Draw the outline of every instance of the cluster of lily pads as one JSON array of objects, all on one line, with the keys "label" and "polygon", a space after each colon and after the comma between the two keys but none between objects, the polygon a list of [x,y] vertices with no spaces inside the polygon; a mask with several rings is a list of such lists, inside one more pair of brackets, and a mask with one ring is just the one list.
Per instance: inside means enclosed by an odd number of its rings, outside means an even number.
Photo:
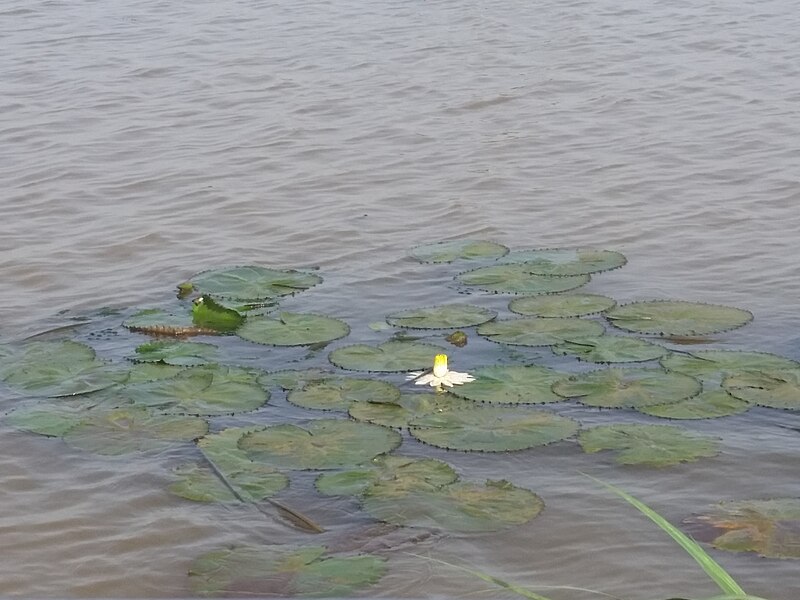
[{"label": "cluster of lily pads", "polygon": [[[477,482],[464,479],[446,462],[398,454],[406,436],[449,451],[514,452],[572,439],[586,452],[615,451],[616,463],[663,467],[717,455],[719,441],[672,424],[612,423],[583,428],[573,419],[537,406],[574,401],[587,407],[635,410],[645,415],[675,420],[721,418],[758,406],[800,411],[800,363],[774,354],[707,349],[688,351],[668,348],[669,341],[704,341],[706,336],[747,325],[753,315],[739,308],[673,300],[642,301],[620,305],[608,296],[574,291],[597,273],[624,266],[626,258],[618,252],[591,248],[516,250],[487,241],[458,240],[417,246],[409,255],[424,264],[474,260],[481,264],[454,277],[467,293],[511,294],[507,317],[475,304],[457,303],[403,310],[386,315],[386,329],[397,333],[378,345],[338,343],[327,355],[329,368],[266,371],[234,365],[210,336],[238,336],[246,344],[320,349],[350,335],[350,326],[336,317],[282,310],[281,297],[298,294],[323,282],[316,272],[248,266],[206,270],[178,286],[180,303],[171,309],[144,309],[124,318],[123,328],[153,338],[133,348],[125,362],[100,359],[89,345],[72,339],[31,340],[0,347],[0,380],[19,395],[5,422],[21,430],[61,439],[74,448],[107,455],[194,445],[197,459],[176,468],[170,493],[197,502],[272,503],[294,515],[308,532],[322,527],[272,499],[289,485],[292,471],[319,471],[315,487],[322,496],[352,496],[372,518],[392,525],[462,532],[484,532],[522,525],[538,515],[544,505],[539,495],[504,480]],[[325,593],[338,596],[379,579],[386,570],[385,556],[331,555],[323,546],[247,547],[220,550],[196,559],[189,576],[197,593],[217,595],[236,589],[263,590],[279,584],[281,595]],[[553,354],[599,366],[586,372],[560,371],[537,364],[496,364],[491,358],[469,370],[476,380],[442,391],[394,384],[391,374],[428,369],[436,355],[466,343],[472,331],[505,347],[549,347]],[[756,551],[764,555],[798,558],[799,498],[726,504],[698,521],[727,529],[714,543],[719,548]],[[326,412],[300,424],[275,422],[269,411],[269,398],[278,393],[300,409]],[[789,543],[770,534],[776,521],[796,524]],[[220,423],[232,415],[250,421],[246,426],[226,427]],[[741,528],[730,524],[736,510],[743,514]],[[208,336],[205,342],[189,341],[192,336]]]}]

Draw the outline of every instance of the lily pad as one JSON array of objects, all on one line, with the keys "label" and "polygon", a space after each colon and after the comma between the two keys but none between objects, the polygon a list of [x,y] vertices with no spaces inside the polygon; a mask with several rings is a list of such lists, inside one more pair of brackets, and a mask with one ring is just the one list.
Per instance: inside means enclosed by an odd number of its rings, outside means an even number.
[{"label": "lily pad", "polygon": [[136,362],[159,363],[176,366],[195,366],[212,363],[216,360],[217,347],[211,344],[176,341],[154,341],[138,346],[135,350],[136,354],[133,358]]},{"label": "lily pad", "polygon": [[659,301],[637,302],[618,306],[605,314],[606,318],[617,327],[629,331],[645,334],[667,336],[692,336],[705,335],[734,329],[745,325],[751,321],[753,316],[750,312],[732,307],[718,305],[679,301],[657,300]]},{"label": "lily pad", "polygon": [[242,267],[222,268],[203,272],[192,277],[191,282],[196,290],[202,294],[210,294],[245,303],[255,303],[270,298],[297,293],[310,288],[322,282],[322,278],[314,274],[295,270],[280,270],[256,266],[240,266]]},{"label": "lily pad", "polygon": [[703,392],[693,397],[670,404],[648,406],[637,409],[642,413],[657,417],[673,419],[703,419],[723,417],[744,412],[750,409],[752,405],[748,402],[735,398],[723,390],[717,389]]},{"label": "lily pad", "polygon": [[664,357],[660,362],[662,366],[668,370],[682,373],[706,380],[714,379],[719,380],[725,376],[745,372],[776,371],[790,369],[800,369],[800,363],[774,354],[759,352],[748,352],[724,350],[700,350],[690,352],[672,353]]},{"label": "lily pad", "polygon": [[637,338],[605,335],[595,338],[588,338],[573,342],[567,342],[554,346],[550,349],[556,354],[573,356],[580,360],[597,363],[618,363],[641,362],[658,359],[666,355],[669,351],[662,346]]},{"label": "lily pad", "polygon": [[164,414],[189,414],[209,416],[233,414],[255,410],[265,404],[269,398],[269,393],[257,383],[257,373],[244,369],[214,365],[183,370],[174,377],[127,386],[120,391],[121,396],[140,406],[146,407]]},{"label": "lily pad", "polygon": [[541,498],[529,490],[513,486],[508,481],[487,481],[485,485],[463,482],[449,484],[438,489],[424,490],[409,489],[403,485],[390,481],[371,486],[365,493],[363,500],[363,508],[375,518],[394,525],[441,529],[463,532],[481,532],[496,531],[524,524],[538,515],[545,506]]},{"label": "lily pad", "polygon": [[252,460],[287,469],[332,469],[365,463],[377,456],[391,451],[400,445],[401,437],[397,432],[381,426],[344,420],[324,419],[311,422],[304,428],[289,424],[277,425],[247,434],[240,439],[239,446]]},{"label": "lily pad", "polygon": [[347,410],[353,402],[361,401],[382,402],[392,402],[400,399],[400,390],[395,386],[387,382],[364,379],[357,379],[340,377],[327,379],[306,384],[302,388],[293,390],[287,398],[291,403],[306,408],[324,410]]},{"label": "lily pad", "polygon": [[344,369],[377,372],[399,372],[425,369],[432,365],[435,355],[445,352],[443,348],[434,345],[412,341],[391,340],[377,346],[373,346],[361,344],[346,346],[335,350],[329,354],[329,359],[332,364]]},{"label": "lily pad", "polygon": [[619,268],[626,264],[626,259],[620,252],[599,249],[587,248],[570,249],[566,248],[558,248],[556,249],[541,249],[514,251],[509,253],[502,261],[504,263],[525,264],[530,272],[542,275],[569,276],[595,273]]},{"label": "lily pad", "polygon": [[332,377],[334,376],[334,372],[330,370],[311,368],[310,369],[286,370],[270,372],[262,374],[258,379],[258,383],[266,388],[279,388],[285,390],[292,390],[309,383]]},{"label": "lily pad", "polygon": [[192,311],[192,319],[194,324],[200,327],[207,328],[223,333],[233,332],[243,324],[244,318],[238,311],[224,306],[216,301],[209,295],[203,295],[194,300]]},{"label": "lily pad", "polygon": [[138,312],[123,322],[123,326],[132,331],[151,335],[166,336],[215,335],[219,333],[212,328],[199,326],[194,323],[190,314],[179,314],[169,313],[160,309],[146,309]]},{"label": "lily pad", "polygon": [[523,315],[550,318],[579,317],[604,312],[616,306],[616,301],[606,296],[591,294],[555,294],[540,296],[528,296],[512,299],[508,305],[510,311]]},{"label": "lily pad", "polygon": [[709,542],[716,548],[736,552],[754,552],[762,556],[771,558],[794,559],[800,558],[800,498],[776,498],[774,499],[758,499],[721,502],[713,506],[708,513],[692,516],[683,522],[689,526],[691,534],[700,541]]},{"label": "lily pad", "polygon": [[456,410],[460,407],[467,408],[474,407],[473,403],[460,400],[449,394],[435,393],[404,393],[397,400],[389,402],[382,402],[370,401],[352,403],[349,409],[349,415],[354,419],[394,428],[400,428],[407,427],[409,422],[422,415],[434,413],[445,409]]},{"label": "lily pad", "polygon": [[124,407],[111,410],[91,411],[88,416],[66,432],[63,437],[70,446],[98,454],[111,455],[119,455],[134,452],[166,449],[178,443],[190,442],[204,435],[208,428],[206,421],[195,417],[172,415],[155,415],[140,407]]},{"label": "lily pad", "polygon": [[529,346],[544,346],[560,344],[569,341],[580,341],[587,338],[594,338],[603,334],[603,326],[598,322],[575,318],[553,319],[531,317],[490,322],[479,326],[477,330],[478,334],[486,336],[492,341],[507,344]]},{"label": "lily pad", "polygon": [[627,465],[640,465],[658,467],[670,466],[685,462],[692,462],[704,457],[711,457],[718,454],[718,441],[713,438],[695,435],[680,427],[668,425],[619,424],[619,425],[598,426],[583,430],[578,436],[578,442],[586,453],[593,453],[605,450],[618,451],[616,463]]},{"label": "lily pad", "polygon": [[410,256],[423,263],[439,263],[452,262],[458,259],[472,260],[495,259],[505,255],[510,251],[507,247],[494,242],[474,240],[453,240],[421,245],[411,249]]},{"label": "lily pad", "polygon": [[558,277],[534,274],[526,264],[510,264],[508,265],[494,265],[480,268],[457,275],[456,280],[464,285],[495,293],[528,294],[550,294],[572,290],[588,283],[589,275],[581,275],[565,277]]},{"label": "lily pad", "polygon": [[241,595],[289,597],[294,596],[317,597],[349,597],[354,591],[379,581],[386,571],[385,559],[379,556],[327,554],[326,547],[248,546],[219,549],[203,555],[193,562],[189,571],[190,586],[194,593],[205,596]]},{"label": "lily pad", "polygon": [[615,408],[627,407],[632,408],[674,403],[699,394],[702,388],[700,382],[693,378],[683,374],[666,372],[660,369],[628,369],[612,368],[593,371],[570,377],[554,384],[553,391],[557,394],[566,398],[576,398],[583,404],[596,407]]},{"label": "lily pad", "polygon": [[263,344],[279,346],[295,346],[325,343],[344,337],[349,334],[350,330],[349,326],[340,320],[324,316],[311,314],[293,313],[282,311],[277,318],[261,317],[251,317],[235,332],[239,337],[252,342]]},{"label": "lily pad", "polygon": [[413,437],[425,443],[446,449],[470,451],[499,452],[519,450],[545,445],[565,439],[575,434],[579,425],[571,419],[543,411],[522,411],[499,407],[477,406],[475,408],[442,412],[420,416],[409,423],[409,431]]},{"label": "lily pad", "polygon": [[767,407],[790,410],[800,410],[800,370],[794,369],[792,370],[742,373],[726,377],[722,383],[723,388],[733,396],[742,400]]},{"label": "lily pad", "polygon": [[491,310],[467,304],[448,304],[438,306],[405,310],[393,313],[387,316],[387,322],[392,325],[409,328],[428,329],[442,329],[468,327],[481,324],[495,318],[497,313]]},{"label": "lily pad", "polygon": [[141,362],[132,365],[128,372],[128,376],[124,383],[125,385],[129,385],[173,377],[182,371],[186,367],[181,367],[158,362]]},{"label": "lily pad", "polygon": [[7,348],[7,355],[0,360],[0,379],[8,385],[31,395],[55,397],[84,394],[107,388],[127,378],[127,372],[97,359],[93,349],[81,343],[66,340],[64,341],[37,341],[13,348]]},{"label": "lily pad", "polygon": [[60,437],[86,417],[86,407],[82,404],[75,404],[61,400],[62,401],[31,404],[17,408],[4,418],[5,423],[16,429],[50,437]]},{"label": "lily pad", "polygon": [[346,471],[335,473],[324,473],[317,478],[315,485],[320,494],[328,496],[345,495],[359,495],[368,489],[371,485],[388,481],[392,482],[396,489],[419,490],[436,489],[456,481],[458,476],[451,466],[444,462],[433,459],[423,459],[404,456],[385,455],[376,457],[372,462],[372,468]]},{"label": "lily pad", "polygon": [[514,366],[494,366],[478,368],[470,372],[476,380],[453,388],[450,392],[460,397],[475,401],[502,404],[537,404],[560,401],[564,399],[551,391],[552,384],[566,376],[546,367],[513,365]]},{"label": "lily pad", "polygon": [[228,483],[236,490],[238,498],[210,467],[201,463],[187,463],[174,469],[178,480],[168,487],[169,492],[178,496],[198,502],[239,502],[240,497],[252,503],[274,495],[287,487],[289,483],[288,476],[266,466],[253,463],[240,470],[223,473]]}]

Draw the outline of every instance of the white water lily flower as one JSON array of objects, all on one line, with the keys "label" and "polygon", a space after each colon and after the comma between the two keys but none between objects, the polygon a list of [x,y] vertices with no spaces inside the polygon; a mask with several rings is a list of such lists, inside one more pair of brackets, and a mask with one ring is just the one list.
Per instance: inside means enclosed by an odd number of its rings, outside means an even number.
[{"label": "white water lily flower", "polygon": [[429,385],[433,387],[439,387],[443,386],[451,387],[469,382],[474,381],[474,377],[467,373],[463,373],[449,370],[447,364],[447,354],[439,354],[435,356],[433,370],[424,372],[412,372],[407,375],[407,379],[414,380],[416,385]]}]

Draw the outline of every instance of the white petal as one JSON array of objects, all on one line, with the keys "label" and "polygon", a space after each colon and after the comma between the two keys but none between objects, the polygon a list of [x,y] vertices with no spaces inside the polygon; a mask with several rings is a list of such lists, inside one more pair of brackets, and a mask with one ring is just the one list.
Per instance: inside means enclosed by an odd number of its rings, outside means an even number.
[{"label": "white petal", "polygon": [[406,375],[406,380],[412,380],[417,378],[421,376],[423,373],[422,371],[417,371],[415,372],[411,372],[407,374]]},{"label": "white petal", "polygon": [[437,378],[432,373],[428,373],[418,378],[415,382],[416,385],[424,385],[428,384],[432,386],[438,385]]}]

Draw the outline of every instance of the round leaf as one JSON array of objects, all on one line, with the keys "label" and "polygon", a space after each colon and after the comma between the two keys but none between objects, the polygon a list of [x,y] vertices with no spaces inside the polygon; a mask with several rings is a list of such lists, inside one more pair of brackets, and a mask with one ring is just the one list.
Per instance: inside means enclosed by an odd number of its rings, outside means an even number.
[{"label": "round leaf", "polygon": [[166,336],[217,335],[217,331],[211,328],[198,325],[194,323],[190,314],[174,314],[158,309],[144,309],[123,322],[123,326],[131,331],[153,335]]},{"label": "round leaf", "polygon": [[745,372],[774,371],[789,369],[800,369],[800,363],[777,355],[760,352],[747,352],[723,350],[699,350],[690,352],[671,353],[660,360],[661,365],[668,370],[683,373],[701,379],[720,379],[725,376]]},{"label": "round leaf", "polygon": [[[419,416],[454,407],[454,402],[462,402],[449,394],[433,393],[404,393],[397,400],[389,402],[354,402],[349,409],[349,415],[354,419],[394,428],[406,427],[410,421]],[[463,407],[472,407],[471,403],[464,402]]]},{"label": "round leaf", "polygon": [[580,360],[598,363],[617,363],[640,362],[658,359],[667,354],[668,350],[662,346],[643,340],[631,337],[609,336],[601,336],[596,338],[589,338],[574,342],[567,342],[554,346],[550,349],[556,354],[574,356]]},{"label": "round leaf", "polygon": [[258,383],[266,388],[279,388],[285,390],[292,390],[302,386],[308,383],[332,377],[334,375],[333,371],[313,368],[308,369],[275,371],[262,374],[258,379]]},{"label": "round leaf", "polygon": [[291,403],[305,408],[325,410],[347,410],[353,402],[393,402],[400,399],[400,390],[395,386],[387,382],[363,379],[337,378],[331,378],[319,381],[308,383],[301,388],[293,390],[287,398]]},{"label": "round leaf", "polygon": [[593,338],[599,336],[604,332],[601,324],[594,321],[572,318],[556,319],[538,318],[532,317],[497,321],[486,323],[478,327],[477,332],[481,335],[488,337],[491,341],[514,345],[535,346],[543,346],[560,344],[569,341],[580,341],[586,338]]},{"label": "round leaf", "polygon": [[165,341],[161,340],[142,344],[135,349],[136,354],[133,358],[136,362],[159,363],[176,366],[196,366],[210,363],[215,361],[217,347],[211,344],[176,341]]},{"label": "round leaf", "polygon": [[346,336],[350,331],[349,326],[340,320],[324,316],[309,314],[279,312],[278,318],[260,317],[249,317],[235,333],[240,337],[251,342],[279,346],[296,346],[326,343]]},{"label": "round leaf", "polygon": [[190,463],[179,466],[174,472],[179,479],[168,487],[169,492],[178,496],[198,502],[239,502],[239,497],[251,502],[257,502],[274,495],[288,486],[289,480],[287,476],[266,466],[252,463],[240,470],[223,473],[227,481],[237,492],[238,498],[211,468],[203,464]]},{"label": "round leaf", "polygon": [[439,329],[468,327],[481,324],[495,318],[497,313],[491,310],[476,306],[465,304],[449,304],[431,307],[412,309],[396,312],[387,316],[387,322],[395,326],[423,329]]},{"label": "round leaf", "polygon": [[417,246],[409,252],[410,256],[421,262],[428,263],[437,263],[452,262],[458,259],[474,260],[487,259],[495,259],[505,255],[510,251],[507,247],[493,242],[470,240],[450,240]]},{"label": "round leaf", "polygon": [[498,407],[478,407],[454,411],[446,411],[420,416],[409,423],[409,431],[414,438],[431,445],[454,450],[496,452],[519,450],[548,444],[568,438],[578,430],[576,421],[545,411],[521,411]]},{"label": "round leaf", "polygon": [[619,451],[615,460],[618,464],[651,466],[658,467],[669,466],[685,462],[692,462],[704,457],[715,456],[718,452],[718,441],[708,437],[694,435],[681,427],[662,425],[626,424],[594,427],[581,431],[578,437],[579,443],[585,452],[593,453],[605,450]]},{"label": "round leaf", "polygon": [[700,382],[691,377],[677,373],[670,373],[657,369],[625,369],[614,368],[588,372],[562,380],[554,384],[553,390],[556,394],[569,398],[577,398],[582,404],[599,407],[612,408],[628,407],[635,408],[654,405],[674,403],[697,394],[702,390]]},{"label": "round leaf", "polygon": [[329,354],[329,359],[332,364],[344,369],[377,372],[397,372],[418,370],[429,368],[433,363],[434,357],[438,354],[444,352],[443,348],[434,345],[410,341],[390,340],[378,346],[373,346],[361,344],[346,346],[335,350]]},{"label": "round leaf", "polygon": [[589,280],[589,275],[582,275],[566,277],[558,277],[539,275],[532,273],[526,264],[511,264],[509,265],[495,265],[476,269],[459,274],[456,278],[461,284],[478,288],[485,291],[496,293],[529,294],[551,294],[571,290],[586,284]]},{"label": "round leaf", "polygon": [[540,249],[516,251],[509,253],[501,262],[506,263],[525,264],[530,272],[542,275],[569,276],[595,273],[614,269],[624,266],[627,261],[621,253],[613,251],[587,248],[568,249],[564,248],[556,249]]},{"label": "round leaf", "polygon": [[711,390],[671,404],[655,405],[637,409],[642,413],[657,417],[675,419],[703,419],[723,417],[744,412],[751,407],[750,403],[733,397],[724,390]]},{"label": "round leaf", "polygon": [[481,367],[470,372],[476,380],[453,388],[450,393],[473,401],[504,404],[536,404],[559,401],[563,399],[551,391],[552,384],[563,378],[563,374],[547,368],[538,366],[515,366],[501,366]]},{"label": "round leaf", "polygon": [[760,372],[747,372],[728,376],[723,380],[722,385],[731,395],[742,400],[767,407],[790,410],[800,410],[800,370],[791,370]]},{"label": "round leaf", "polygon": [[540,296],[526,296],[511,300],[508,307],[513,312],[528,316],[533,316],[549,318],[578,317],[608,311],[616,305],[616,301],[606,296],[591,294],[555,294]]},{"label": "round leaf", "polygon": [[617,306],[605,315],[615,326],[628,331],[646,334],[668,336],[690,336],[705,335],[734,329],[749,323],[753,317],[751,313],[741,309],[726,306],[680,301],[657,300],[659,301],[638,302]]},{"label": "round leaf", "polygon": [[191,282],[196,290],[202,294],[210,294],[246,303],[255,303],[270,298],[296,293],[310,288],[322,282],[322,278],[314,274],[293,270],[280,270],[255,266],[236,267],[216,269],[200,273],[191,278]]}]

